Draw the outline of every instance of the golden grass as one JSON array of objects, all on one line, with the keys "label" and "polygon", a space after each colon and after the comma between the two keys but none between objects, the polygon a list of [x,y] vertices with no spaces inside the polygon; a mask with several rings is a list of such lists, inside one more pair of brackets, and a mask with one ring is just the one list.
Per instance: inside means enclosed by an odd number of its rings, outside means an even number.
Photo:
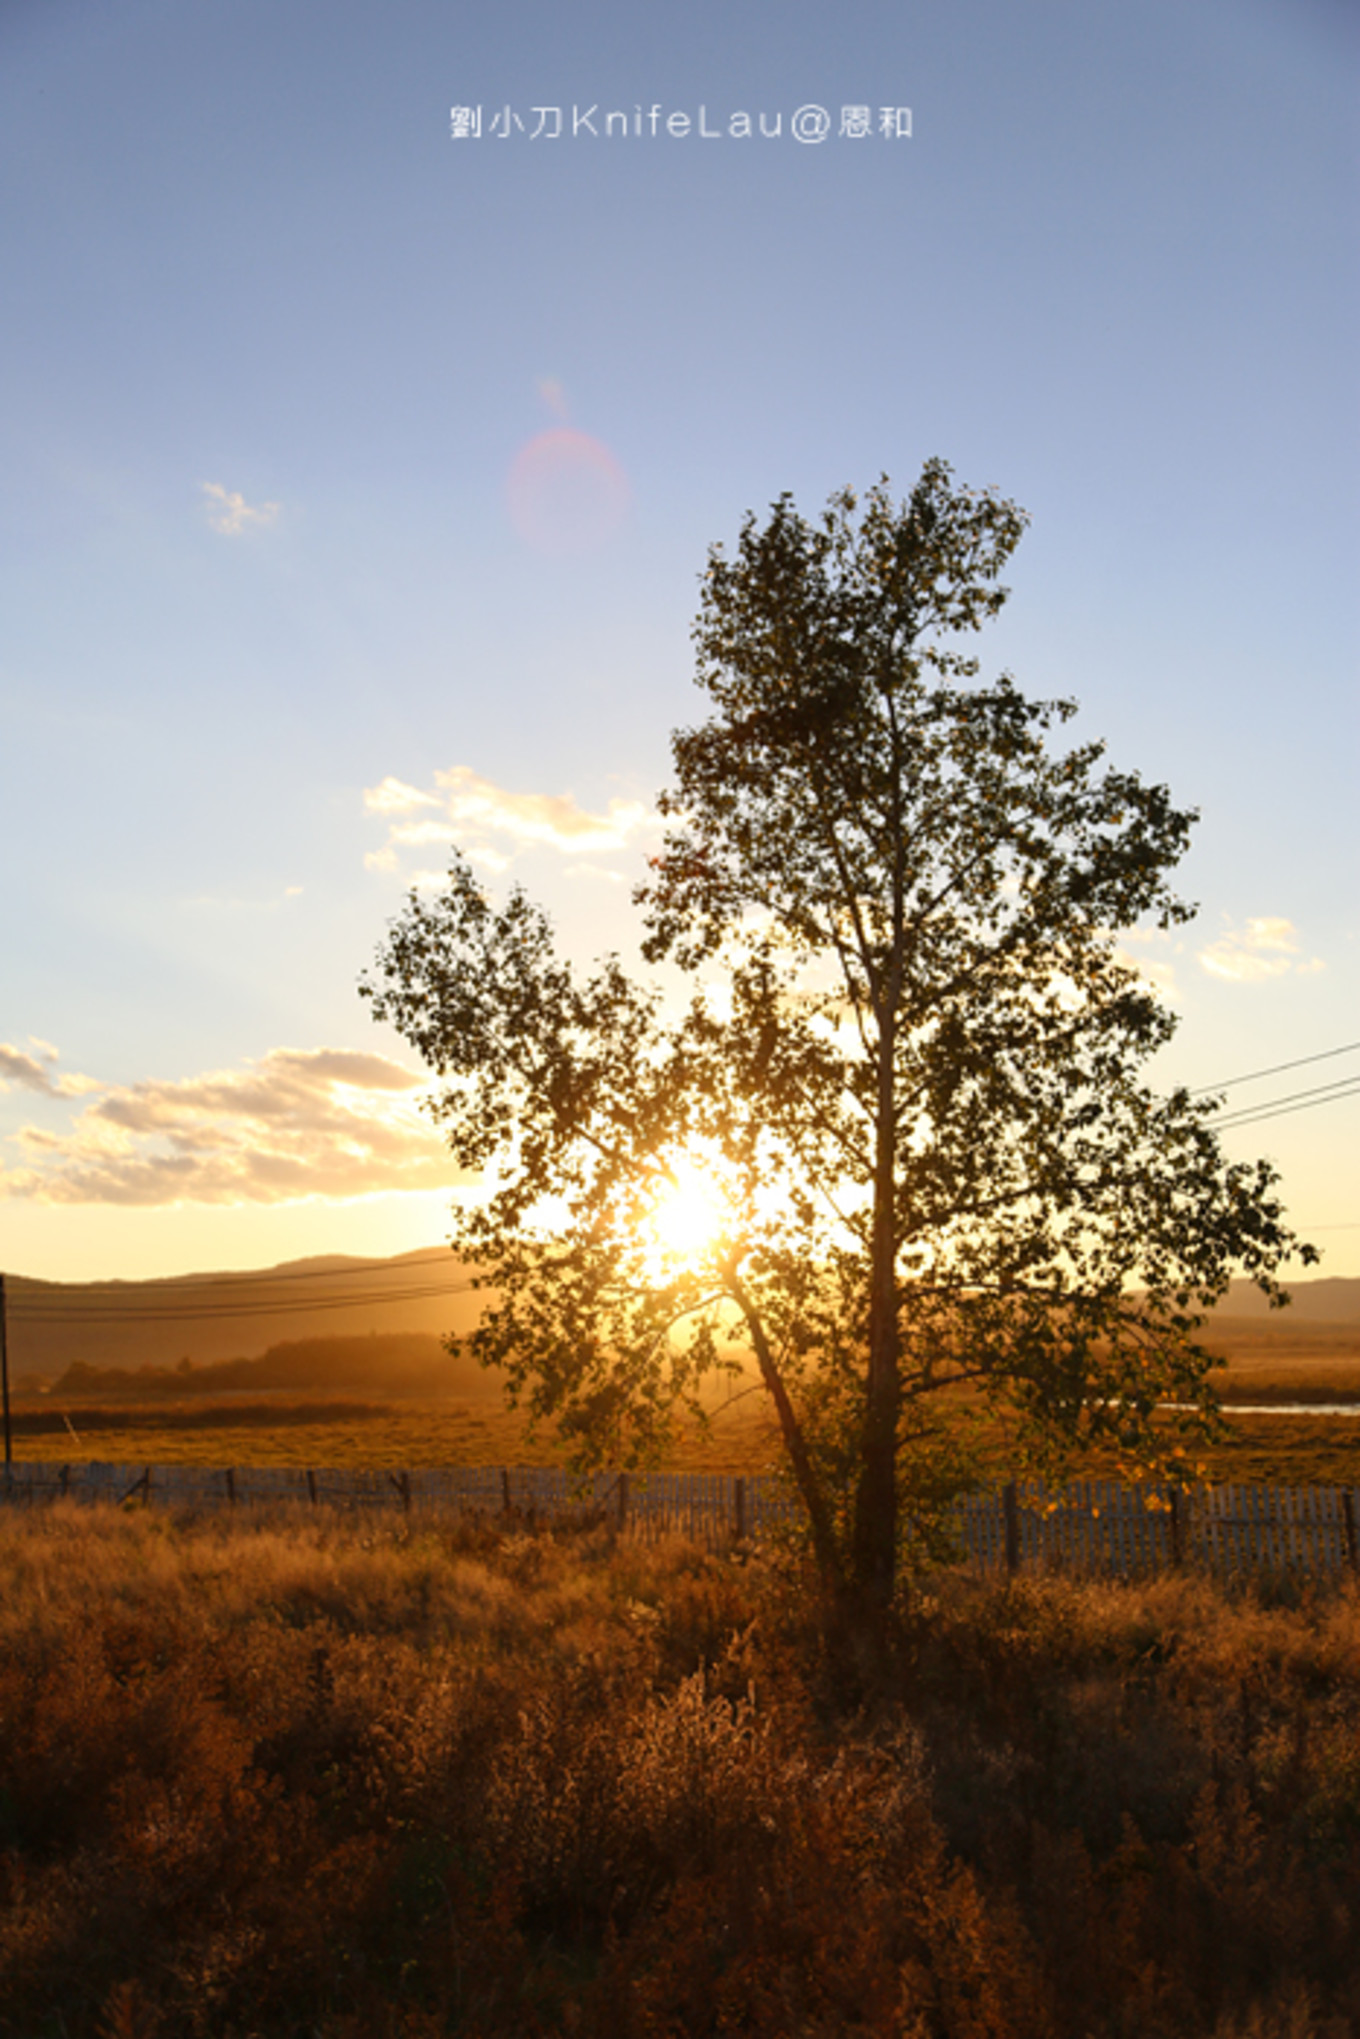
[{"label": "golden grass", "polygon": [[1360,1881],[1360,1597],[1350,1584],[1267,1599],[1176,1576],[1135,1585],[941,1574],[901,1612],[880,1655],[857,1671],[803,1574],[789,1564],[463,1523],[432,1530],[318,1510],[170,1515],[57,1505],[0,1517],[0,2032],[10,2039],[441,2039],[707,2039],[728,2032],[857,2039],[1344,2039],[1360,2026],[1353,1915]]},{"label": "golden grass", "polygon": [[[57,1411],[42,1410],[43,1432],[21,1431],[16,1440],[16,1458],[51,1463],[92,1460],[126,1464],[397,1469],[468,1466],[550,1466],[562,1463],[564,1454],[550,1433],[534,1436],[517,1413],[482,1403],[334,1405],[319,1403],[236,1411],[229,1406],[143,1409],[114,1405],[97,1412],[69,1410],[74,1437]],[[1210,1483],[1360,1486],[1360,1416],[1270,1414],[1229,1414],[1230,1438],[1197,1452]],[[779,1440],[772,1416],[755,1396],[712,1419],[706,1431],[690,1426],[681,1428],[666,1464],[673,1470],[756,1474],[779,1462]],[[984,1425],[983,1463],[989,1477],[1004,1478],[1007,1460],[1002,1434]],[[1114,1462],[1094,1455],[1074,1462],[1073,1474],[1112,1472]]]},{"label": "golden grass", "polygon": [[[386,1399],[379,1391],[369,1400],[280,1395],[264,1400],[204,1396],[176,1404],[112,1402],[98,1410],[71,1404],[63,1411],[39,1396],[17,1401],[16,1455],[22,1459],[61,1462],[90,1459],[135,1464],[399,1468],[560,1464],[565,1454],[549,1432],[534,1436],[524,1418],[492,1401]],[[1214,1378],[1226,1403],[1360,1398],[1360,1327],[1352,1323],[1292,1322],[1287,1312],[1267,1319],[1221,1319],[1209,1328],[1208,1343],[1229,1362]],[[1231,1440],[1199,1453],[1211,1482],[1302,1484],[1360,1484],[1360,1417],[1233,1415]],[[773,1417],[757,1392],[715,1413],[707,1429],[682,1425],[665,1462],[673,1469],[754,1474],[778,1461],[779,1441]],[[1002,1431],[985,1420],[987,1476],[1004,1477],[1008,1456]],[[1094,1458],[1076,1463],[1074,1472],[1109,1472],[1113,1464]]]},{"label": "golden grass", "polygon": [[1210,1325],[1204,1340],[1209,1349],[1226,1360],[1226,1368],[1214,1375],[1219,1392],[1228,1400],[1360,1400],[1360,1323],[1292,1320],[1287,1311],[1263,1321],[1226,1321]]},{"label": "golden grass", "polygon": [[[484,1404],[416,1403],[345,1405],[345,1414],[328,1412],[327,1404],[255,1405],[247,1414],[228,1405],[146,1408],[113,1405],[97,1411],[32,1412],[42,1431],[22,1430],[16,1442],[16,1457],[50,1464],[95,1459],[110,1463],[239,1466],[409,1468],[475,1466],[552,1466],[565,1462],[563,1449],[549,1432],[533,1435],[525,1419],[514,1411]],[[712,1418],[707,1428],[683,1425],[666,1463],[673,1469],[747,1473],[764,1469],[777,1453],[774,1421],[753,1399]]]},{"label": "golden grass", "polygon": [[1271,1484],[1294,1486],[1360,1486],[1360,1416],[1288,1415],[1273,1413],[1229,1416],[1231,1439],[1226,1444],[1206,1446],[1200,1454],[1206,1465],[1205,1479],[1210,1483]]}]

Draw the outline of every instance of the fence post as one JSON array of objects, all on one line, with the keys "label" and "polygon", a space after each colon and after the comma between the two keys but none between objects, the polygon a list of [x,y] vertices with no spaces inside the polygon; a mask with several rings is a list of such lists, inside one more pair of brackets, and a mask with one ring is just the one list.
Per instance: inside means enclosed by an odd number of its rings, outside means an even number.
[{"label": "fence post", "polygon": [[1007,1573],[1012,1576],[1018,1571],[1020,1560],[1020,1533],[1017,1486],[1015,1480],[1010,1480],[1003,1490],[1003,1501],[1005,1560]]},{"label": "fence post", "polygon": [[501,1473],[502,1507],[506,1516],[510,1516],[512,1509],[510,1473],[508,1469],[502,1468]]},{"label": "fence post", "polygon": [[1184,1562],[1184,1501],[1183,1490],[1177,1485],[1173,1485],[1170,1492],[1171,1538],[1172,1567],[1181,1570]]},{"label": "fence post", "polygon": [[0,1400],[2,1404],[4,1461],[6,1486],[11,1485],[13,1456],[7,1333],[7,1303],[4,1274],[0,1272]]},{"label": "fence post", "polygon": [[315,1505],[318,1499],[318,1492],[315,1471],[309,1467],[306,1474],[309,1497],[310,1502]]},{"label": "fence post", "polygon": [[226,1491],[229,1505],[235,1506],[237,1498],[234,1468],[225,1468],[224,1474]]},{"label": "fence post", "polygon": [[409,1473],[404,1470],[389,1474],[389,1479],[399,1494],[401,1499],[404,1513],[409,1515],[411,1506],[411,1498]]},{"label": "fence post", "polygon": [[1343,1489],[1342,1496],[1346,1551],[1349,1563],[1353,1570],[1360,1569],[1360,1547],[1357,1542],[1357,1527],[1355,1501],[1355,1493],[1353,1489]]},{"label": "fence post", "polygon": [[736,1476],[734,1483],[735,1540],[739,1543],[744,1542],[747,1536],[746,1482],[744,1477]]}]

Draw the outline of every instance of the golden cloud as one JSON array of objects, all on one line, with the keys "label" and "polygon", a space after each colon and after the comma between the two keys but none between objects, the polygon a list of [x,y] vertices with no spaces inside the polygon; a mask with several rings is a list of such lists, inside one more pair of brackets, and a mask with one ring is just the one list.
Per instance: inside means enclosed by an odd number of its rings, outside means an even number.
[{"label": "golden cloud", "polygon": [[1199,952],[1199,961],[1207,972],[1227,982],[1257,982],[1291,973],[1312,974],[1325,968],[1321,958],[1299,961],[1300,943],[1294,924],[1284,917],[1250,917],[1241,929],[1229,929],[1209,947]]},{"label": "golden cloud", "polygon": [[106,1088],[64,1136],[28,1127],[18,1136],[30,1165],[0,1175],[0,1192],[45,1203],[103,1203],[148,1206],[182,1203],[268,1203],[310,1197],[351,1198],[381,1190],[446,1188],[463,1179],[421,1108],[426,1079],[384,1056],[333,1048],[307,1050],[279,1048],[240,1069],[211,1072],[197,1077]]},{"label": "golden cloud", "polygon": [[[466,766],[454,766],[433,775],[438,794],[423,791],[389,775],[364,793],[365,811],[389,819],[387,841],[365,859],[370,867],[391,872],[400,868],[402,853],[438,842],[459,844],[471,859],[490,869],[504,869],[515,850],[538,847],[579,856],[586,853],[605,854],[626,847],[631,837],[655,822],[655,813],[641,802],[612,798],[603,813],[583,809],[571,794],[515,793],[501,787]],[[426,808],[442,809],[442,817],[407,818]]]}]

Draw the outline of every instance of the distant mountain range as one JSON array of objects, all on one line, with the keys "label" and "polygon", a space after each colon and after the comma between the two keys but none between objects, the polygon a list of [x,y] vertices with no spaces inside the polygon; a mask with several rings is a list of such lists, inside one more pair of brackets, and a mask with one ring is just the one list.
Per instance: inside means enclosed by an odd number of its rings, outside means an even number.
[{"label": "distant mountain range", "polygon": [[1273,1318],[1282,1326],[1291,1321],[1360,1322],[1360,1278],[1326,1277],[1285,1282],[1291,1300],[1286,1310],[1273,1312],[1261,1292],[1248,1280],[1234,1280],[1214,1315],[1230,1317]]},{"label": "distant mountain range", "polygon": [[75,1363],[105,1368],[174,1367],[187,1358],[194,1366],[253,1358],[282,1343],[419,1333],[428,1338],[471,1330],[482,1302],[470,1289],[468,1273],[445,1246],[386,1258],[327,1256],[291,1262],[260,1271],[198,1274],[157,1280],[68,1284],[6,1276],[9,1359],[12,1380],[27,1376],[54,1379]]},{"label": "distant mountain range", "polygon": [[[468,1272],[444,1246],[386,1258],[323,1256],[252,1272],[196,1274],[159,1280],[65,1284],[6,1275],[9,1360],[12,1381],[28,1376],[51,1381],[75,1364],[105,1368],[174,1367],[187,1358],[195,1367],[257,1358],[271,1348],[311,1341],[421,1334],[426,1338],[470,1331],[480,1311],[481,1297],[470,1290]],[[1291,1283],[1292,1307],[1275,1322],[1360,1322],[1360,1278],[1322,1278]],[[1226,1317],[1267,1318],[1268,1306],[1251,1283],[1237,1280],[1219,1310]]]},{"label": "distant mountain range", "polygon": [[[99,1405],[128,1402],[184,1404],[209,1398],[239,1406],[244,1400],[349,1395],[502,1402],[502,1376],[484,1369],[462,1348],[451,1352],[442,1340],[424,1333],[370,1333],[366,1336],[318,1338],[279,1343],[257,1358],[239,1358],[196,1365],[184,1358],[175,1366],[103,1367],[76,1360],[42,1389],[60,1401]],[[32,1388],[37,1376],[23,1376]]]}]

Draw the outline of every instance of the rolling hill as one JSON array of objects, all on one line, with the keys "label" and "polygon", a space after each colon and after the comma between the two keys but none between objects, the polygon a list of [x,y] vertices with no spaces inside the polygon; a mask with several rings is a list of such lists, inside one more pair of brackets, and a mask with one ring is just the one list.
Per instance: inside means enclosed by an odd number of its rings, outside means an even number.
[{"label": "rolling hill", "polygon": [[[469,1287],[468,1271],[443,1246],[386,1258],[330,1256],[297,1261],[258,1271],[196,1274],[159,1280],[70,1284],[5,1276],[11,1380],[51,1383],[74,1365],[121,1369],[174,1368],[187,1359],[194,1368],[255,1360],[272,1348],[375,1338],[390,1343],[386,1360],[371,1346],[368,1364],[359,1353],[336,1354],[336,1377],[356,1382],[382,1372],[427,1374],[438,1350],[432,1340],[473,1328],[481,1300]],[[1264,1338],[1296,1343],[1306,1326],[1360,1324],[1360,1279],[1324,1278],[1293,1283],[1290,1308],[1272,1313],[1251,1283],[1235,1281],[1214,1319],[1226,1335],[1237,1321],[1253,1320],[1252,1346]],[[427,1342],[420,1360],[410,1348],[401,1359],[391,1341],[418,1336]]]},{"label": "rolling hill", "polygon": [[477,1319],[481,1299],[469,1290],[468,1274],[445,1247],[381,1259],[330,1256],[294,1262],[255,1272],[196,1274],[159,1280],[68,1284],[5,1276],[11,1379],[54,1380],[74,1364],[104,1368],[175,1367],[186,1358],[194,1366],[253,1359],[282,1344],[419,1335],[428,1340],[469,1330]]}]

